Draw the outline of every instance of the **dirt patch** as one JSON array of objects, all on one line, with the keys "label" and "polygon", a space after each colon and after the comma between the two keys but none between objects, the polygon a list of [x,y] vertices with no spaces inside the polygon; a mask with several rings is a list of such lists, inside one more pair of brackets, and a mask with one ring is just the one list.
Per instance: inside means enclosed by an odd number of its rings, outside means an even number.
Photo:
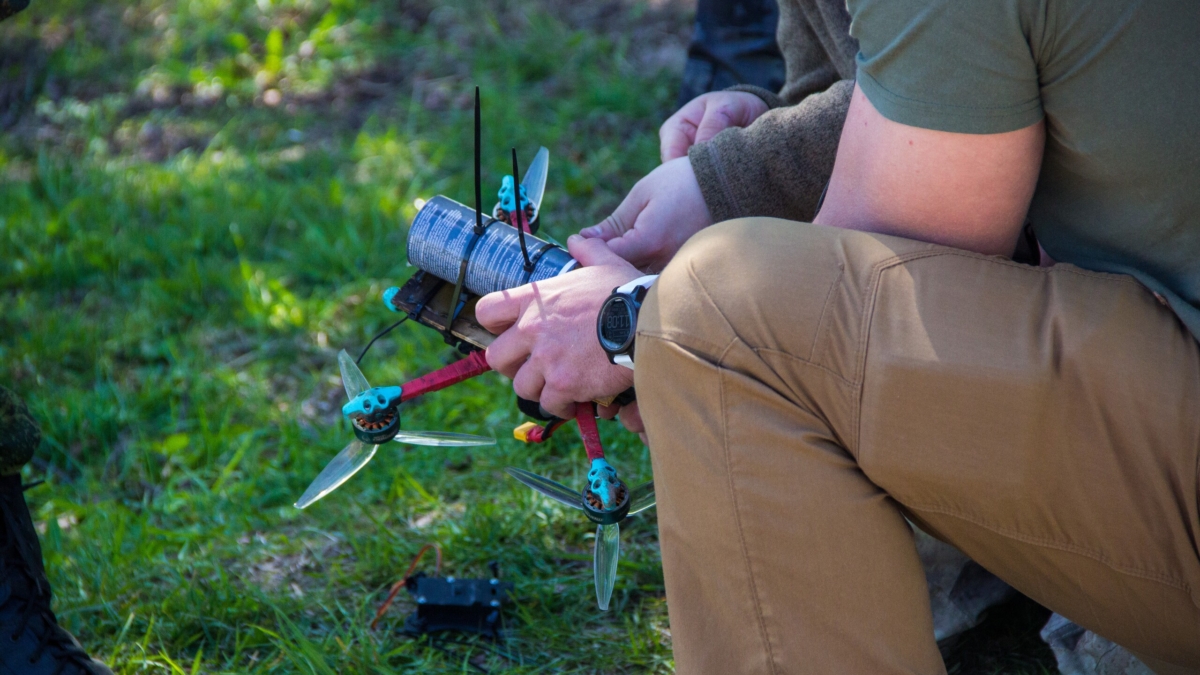
[{"label": "dirt patch", "polygon": [[240,576],[250,584],[271,591],[286,589],[295,597],[305,597],[308,588],[324,583],[320,574],[333,560],[350,560],[351,549],[341,537],[329,534],[301,538],[301,550],[283,550],[282,542],[287,539],[262,533],[244,534],[237,543],[246,553],[230,567],[242,567]]}]

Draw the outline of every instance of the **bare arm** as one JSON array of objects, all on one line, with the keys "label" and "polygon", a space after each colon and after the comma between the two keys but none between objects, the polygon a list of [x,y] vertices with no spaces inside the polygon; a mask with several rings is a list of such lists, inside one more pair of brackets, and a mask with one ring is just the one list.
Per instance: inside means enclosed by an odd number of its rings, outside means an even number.
[{"label": "bare arm", "polygon": [[1044,145],[1044,122],[1007,133],[979,135],[936,131],[899,124],[882,116],[856,85],[842,133],[828,193],[815,223],[895,235],[987,254],[1011,255],[1021,228],[1037,181]]}]

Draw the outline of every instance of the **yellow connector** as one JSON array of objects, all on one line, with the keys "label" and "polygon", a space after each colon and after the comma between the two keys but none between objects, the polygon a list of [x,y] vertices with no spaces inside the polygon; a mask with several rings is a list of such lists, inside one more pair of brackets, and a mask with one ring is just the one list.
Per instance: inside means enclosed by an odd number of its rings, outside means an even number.
[{"label": "yellow connector", "polygon": [[527,443],[529,442],[529,433],[540,426],[533,422],[525,422],[513,430],[513,435],[516,440]]}]

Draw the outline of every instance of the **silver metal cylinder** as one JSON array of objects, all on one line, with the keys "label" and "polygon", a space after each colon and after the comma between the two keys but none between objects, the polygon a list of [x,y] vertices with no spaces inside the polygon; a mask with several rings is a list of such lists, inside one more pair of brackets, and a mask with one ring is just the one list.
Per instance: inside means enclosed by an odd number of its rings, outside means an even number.
[{"label": "silver metal cylinder", "polygon": [[[485,222],[491,221],[470,253],[464,287],[477,296],[512,288],[528,283],[555,277],[576,267],[577,263],[564,249],[527,233],[525,237],[528,254],[536,262],[531,273],[526,273],[517,230],[511,226],[485,216]],[[409,229],[407,251],[409,263],[452,284],[457,280],[463,256],[474,237],[475,210],[439,194],[427,202],[414,219]]]}]

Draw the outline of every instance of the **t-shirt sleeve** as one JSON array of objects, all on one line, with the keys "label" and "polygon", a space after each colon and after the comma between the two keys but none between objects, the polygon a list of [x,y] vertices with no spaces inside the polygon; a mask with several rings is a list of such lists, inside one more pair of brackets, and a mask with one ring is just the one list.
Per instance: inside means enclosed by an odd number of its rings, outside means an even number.
[{"label": "t-shirt sleeve", "polygon": [[1041,14],[1036,3],[1019,0],[848,0],[852,20],[851,35],[858,39],[860,50],[856,58],[858,84],[875,108],[888,119],[907,125],[943,131],[979,134],[1000,133],[1024,128],[1039,121],[1043,115],[1039,93],[1038,70],[1032,47],[1041,31]]}]

